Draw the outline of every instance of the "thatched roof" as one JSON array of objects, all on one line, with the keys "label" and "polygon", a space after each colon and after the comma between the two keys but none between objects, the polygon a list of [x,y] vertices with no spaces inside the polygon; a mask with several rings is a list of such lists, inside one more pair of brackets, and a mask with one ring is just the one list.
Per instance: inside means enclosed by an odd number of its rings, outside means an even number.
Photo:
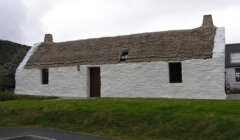
[{"label": "thatched roof", "polygon": [[52,38],[51,35],[47,35],[48,38],[42,43],[32,57],[31,57],[26,66],[28,68],[39,67],[37,68],[45,67],[49,67],[69,65],[81,65],[85,64],[89,65],[108,64],[122,63],[120,60],[121,54],[128,51],[128,58],[124,63],[134,62],[165,61],[179,61],[191,59],[207,59],[212,57],[212,52],[214,45],[214,40],[216,28],[213,24],[212,19],[210,15],[204,17],[203,25],[198,28],[187,30],[179,30],[159,32],[146,33],[129,35],[112,37],[97,38],[91,39],[72,41],[56,43],[52,42]]}]

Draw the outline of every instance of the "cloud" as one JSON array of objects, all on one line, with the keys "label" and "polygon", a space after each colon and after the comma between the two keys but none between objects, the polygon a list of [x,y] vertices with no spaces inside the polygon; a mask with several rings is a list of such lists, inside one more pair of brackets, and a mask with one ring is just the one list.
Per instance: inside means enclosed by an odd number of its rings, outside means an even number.
[{"label": "cloud", "polygon": [[23,23],[23,25],[22,27],[25,32],[24,33],[24,42],[26,42],[31,45],[37,42],[41,42],[43,39],[43,35],[45,34],[44,27],[43,29],[44,24],[41,21],[42,17],[51,9],[54,4],[61,0],[22,0],[23,4],[27,7],[27,17]]},{"label": "cloud", "polygon": [[62,41],[80,39],[106,36],[110,36],[128,34],[143,32],[161,31],[166,30],[195,28],[202,25],[202,16],[205,14],[213,14],[215,26],[222,26],[226,27],[226,34],[227,42],[240,42],[238,38],[240,35],[239,31],[237,30],[240,20],[235,17],[239,11],[240,1],[236,0],[213,0],[209,1],[205,0],[200,1],[194,0],[186,0],[182,1],[176,0],[66,0],[0,0],[1,3],[0,8],[0,13],[1,19],[7,19],[0,23],[0,38],[19,42],[31,45],[37,42],[42,41],[45,33],[52,33],[55,41]]},{"label": "cloud", "polygon": [[[229,21],[232,16],[233,10],[227,14],[225,18],[220,15],[225,12],[228,8],[236,5],[240,6],[240,2],[236,0],[231,0],[227,1],[223,0],[215,0],[209,1],[205,0],[201,1],[185,0],[186,1],[168,0],[120,0],[83,0],[79,1],[75,0],[70,0],[68,1],[63,1],[59,2],[43,16],[42,21],[44,25],[44,30],[48,32],[53,33],[55,41],[61,41],[79,39],[96,37],[105,36],[109,36],[142,32],[160,31],[164,30],[179,29],[185,29],[197,27],[202,24],[202,16],[205,14],[213,14],[214,21],[219,19],[223,22],[226,17]],[[218,27],[220,22],[216,22]],[[233,26],[229,24],[225,26]]]},{"label": "cloud", "polygon": [[0,39],[13,41],[19,43],[31,45],[42,40],[40,40],[40,36],[42,36],[45,32],[43,29],[43,24],[41,23],[41,19],[43,15],[45,15],[48,10],[51,9],[52,5],[58,1],[56,0],[49,1],[47,0],[40,0],[42,1],[36,0],[0,0],[0,20],[1,18],[0,27]]},{"label": "cloud", "polygon": [[0,39],[7,40],[11,40],[19,42],[21,42],[23,38],[24,32],[22,29],[22,25],[24,21],[26,18],[26,7],[20,1],[16,0],[9,0],[3,1],[5,0],[0,0],[0,20],[1,18],[0,26]]}]

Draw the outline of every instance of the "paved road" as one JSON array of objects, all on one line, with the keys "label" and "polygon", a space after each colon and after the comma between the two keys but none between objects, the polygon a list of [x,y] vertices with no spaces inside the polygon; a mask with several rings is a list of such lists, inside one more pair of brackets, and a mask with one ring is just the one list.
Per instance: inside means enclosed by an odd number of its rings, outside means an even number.
[{"label": "paved road", "polygon": [[57,140],[118,140],[116,139],[108,138],[104,137],[100,137],[91,135],[82,134],[70,132],[65,131],[61,130],[57,130],[38,128],[0,128],[0,140],[4,140],[5,138],[21,136],[32,135],[42,137],[44,137]]}]

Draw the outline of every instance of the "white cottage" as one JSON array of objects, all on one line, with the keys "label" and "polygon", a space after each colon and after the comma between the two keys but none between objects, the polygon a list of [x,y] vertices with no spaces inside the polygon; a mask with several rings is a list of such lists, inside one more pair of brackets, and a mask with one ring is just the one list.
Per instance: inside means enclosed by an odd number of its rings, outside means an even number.
[{"label": "white cottage", "polygon": [[225,99],[226,95],[224,89],[224,55],[225,37],[224,28],[218,28],[214,26],[211,15],[204,16],[202,27],[186,30],[178,30],[137,34],[121,36],[89,39],[55,43],[50,34],[45,35],[44,42],[32,47],[23,61],[18,68],[16,74],[16,83],[15,94],[21,94],[36,95],[57,96],[80,97],[153,97],[176,98],[213,99]]}]

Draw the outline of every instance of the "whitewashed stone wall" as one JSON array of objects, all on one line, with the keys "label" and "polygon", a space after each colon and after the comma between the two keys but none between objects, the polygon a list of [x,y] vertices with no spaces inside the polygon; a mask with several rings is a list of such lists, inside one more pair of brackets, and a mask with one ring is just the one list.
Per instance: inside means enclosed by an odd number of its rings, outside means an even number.
[{"label": "whitewashed stone wall", "polygon": [[213,59],[197,59],[182,61],[182,83],[169,83],[169,77],[168,62],[151,62],[123,64],[117,64],[105,65],[101,66],[101,80],[102,84],[101,95],[103,97],[155,97],[178,98],[188,98],[211,99],[225,99],[226,95],[224,89],[224,53],[225,43],[224,32],[224,28],[218,28],[216,34],[213,55]]},{"label": "whitewashed stone wall", "polygon": [[[169,83],[169,77],[168,62],[152,62],[132,63],[110,64],[100,66],[101,76],[101,97],[155,97],[178,98],[214,99],[225,99],[226,95],[224,89],[224,49],[225,43],[224,32],[224,28],[218,28],[216,35],[212,59],[195,59],[182,61],[182,83]],[[80,71],[78,71],[76,66],[49,68],[49,85],[41,85],[41,69],[27,69],[17,70],[16,77],[16,86],[15,93],[19,94],[42,95],[68,96],[73,97],[89,97],[89,70],[88,68],[93,66],[82,65]]]},{"label": "whitewashed stone wall", "polygon": [[88,78],[88,69],[86,66],[82,66],[78,72],[77,67],[78,66],[65,67],[61,67],[49,68],[49,84],[45,85],[42,84],[41,73],[41,69],[24,69],[24,67],[30,58],[37,49],[39,44],[35,44],[29,51],[22,62],[21,63],[16,71],[16,78],[15,76],[16,82],[15,93],[18,94],[36,95],[53,96],[57,96],[78,97],[89,97]]},{"label": "whitewashed stone wall", "polygon": [[104,97],[155,97],[178,98],[191,98],[214,99],[225,99],[224,86],[224,68],[220,59],[220,61],[208,59],[209,60],[201,60],[198,59],[194,60],[182,61],[182,83],[169,83],[169,76],[168,63],[166,62],[137,63],[127,64],[109,65],[105,65],[101,67],[101,77],[102,87],[101,96]]},{"label": "whitewashed stone wall", "polygon": [[25,69],[21,71],[18,71],[16,77],[16,86],[15,93],[20,94],[36,95],[53,96],[58,96],[79,97],[88,97],[88,78],[87,67],[82,66],[80,71],[77,70],[77,66],[73,66],[69,67],[63,67],[49,68],[49,84],[45,85],[42,84],[41,73],[41,69]]}]

